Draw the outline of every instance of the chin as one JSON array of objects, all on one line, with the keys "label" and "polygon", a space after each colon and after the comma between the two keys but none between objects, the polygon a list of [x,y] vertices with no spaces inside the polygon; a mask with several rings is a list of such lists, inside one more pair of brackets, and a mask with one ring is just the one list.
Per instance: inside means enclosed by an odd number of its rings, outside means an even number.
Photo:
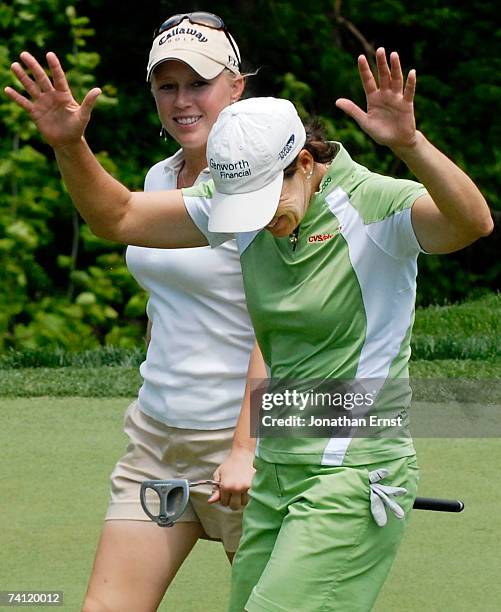
[{"label": "chin", "polygon": [[194,149],[206,148],[206,141],[205,134],[184,134],[177,134],[175,138],[179,144],[185,148]]},{"label": "chin", "polygon": [[185,145],[190,148],[198,148],[205,147],[207,142],[208,132],[201,126],[197,126],[196,128],[189,130],[180,129],[178,128],[171,131],[170,134],[183,148]]},{"label": "chin", "polygon": [[278,238],[281,238],[289,236],[291,232],[287,229],[283,229],[269,228],[270,233],[274,236]]},{"label": "chin", "polygon": [[295,226],[291,219],[289,222],[285,223],[280,220],[275,226],[266,228],[272,235],[278,238],[286,237],[290,235],[294,230]]}]

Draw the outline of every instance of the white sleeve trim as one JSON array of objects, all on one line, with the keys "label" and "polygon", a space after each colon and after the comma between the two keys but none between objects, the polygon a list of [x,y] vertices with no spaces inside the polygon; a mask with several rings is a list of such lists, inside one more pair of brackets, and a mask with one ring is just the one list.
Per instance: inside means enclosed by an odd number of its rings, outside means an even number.
[{"label": "white sleeve trim", "polygon": [[397,212],[381,221],[369,224],[365,227],[368,235],[374,243],[378,245],[382,250],[391,256],[397,258],[403,258],[416,256],[420,253],[425,253],[418,240],[413,227],[411,217],[412,206],[401,211]]},{"label": "white sleeve trim", "polygon": [[214,248],[234,238],[234,234],[209,232],[208,227],[210,206],[210,199],[198,196],[191,196],[183,195],[184,204],[190,217],[198,228],[207,239],[210,246]]}]

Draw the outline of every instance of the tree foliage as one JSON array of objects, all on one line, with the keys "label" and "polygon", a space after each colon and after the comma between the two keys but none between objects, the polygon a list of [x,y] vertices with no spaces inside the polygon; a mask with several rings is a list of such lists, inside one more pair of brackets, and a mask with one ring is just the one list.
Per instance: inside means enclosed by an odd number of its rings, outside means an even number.
[{"label": "tree foliage", "polygon": [[[499,151],[501,82],[500,29],[496,30],[497,4],[491,1],[479,1],[440,3],[435,0],[381,0],[369,3],[358,0],[312,0],[308,3],[259,0],[229,4],[211,1],[209,9],[221,15],[239,43],[246,71],[260,70],[248,80],[248,95],[279,95],[292,99],[303,117],[320,116],[330,137],[341,140],[357,160],[377,171],[407,178],[407,169],[387,150],[375,144],[333,105],[337,97],[348,97],[363,105],[363,94],[356,68],[356,55],[366,53],[371,61],[378,45],[399,51],[406,68],[417,67],[418,83],[416,106],[418,126],[434,143],[467,170],[481,188],[495,212],[501,209],[499,198],[501,155]],[[53,156],[23,112],[4,96],[0,97],[0,348],[53,345],[83,349],[100,344],[137,345],[143,332],[145,296],[124,267],[123,247],[94,238],[75,212],[58,175]],[[147,57],[154,28],[172,13],[209,8],[198,3],[160,0],[146,5],[125,0],[37,0],[9,0],[0,2],[0,84],[17,86],[10,72],[10,64],[24,48],[41,57],[44,50],[54,50],[61,57],[78,100],[96,83],[104,90],[86,136],[108,170],[133,189],[140,189],[148,166],[175,151],[175,143],[158,139],[159,122],[145,79]],[[418,299],[419,304],[451,302],[499,286],[498,234],[459,253],[444,257],[422,257]]]}]

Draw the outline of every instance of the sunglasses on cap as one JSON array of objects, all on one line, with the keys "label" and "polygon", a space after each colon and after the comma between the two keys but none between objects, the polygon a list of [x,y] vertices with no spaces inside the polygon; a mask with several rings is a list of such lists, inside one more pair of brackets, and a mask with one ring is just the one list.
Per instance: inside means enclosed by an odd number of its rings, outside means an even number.
[{"label": "sunglasses on cap", "polygon": [[240,71],[241,61],[240,56],[229,32],[223,20],[218,16],[212,13],[199,11],[185,14],[177,14],[170,17],[163,22],[154,32],[154,39],[162,33],[180,24],[183,20],[187,19],[192,25],[201,25],[213,29],[223,31],[231,47],[238,62],[238,67]]}]

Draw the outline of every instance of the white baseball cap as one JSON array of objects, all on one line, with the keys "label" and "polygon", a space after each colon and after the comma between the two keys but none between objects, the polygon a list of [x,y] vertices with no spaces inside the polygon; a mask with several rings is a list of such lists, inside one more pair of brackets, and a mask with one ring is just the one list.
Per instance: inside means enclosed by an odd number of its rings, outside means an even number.
[{"label": "white baseball cap", "polygon": [[160,33],[154,40],[150,51],[147,69],[147,82],[151,79],[152,72],[161,63],[168,60],[176,60],[184,62],[203,78],[208,80],[217,77],[225,67],[239,75],[239,51],[234,39],[228,39],[231,35],[223,30],[211,28],[184,20],[177,25]]},{"label": "white baseball cap", "polygon": [[296,157],[302,149],[306,140],[305,129],[292,103],[287,100],[268,97],[241,100],[223,109],[209,134],[207,146],[207,160],[215,186],[215,192],[211,200],[211,209],[208,227],[210,231],[230,233],[258,230],[266,226],[272,219],[277,209],[283,182],[283,171]]}]

